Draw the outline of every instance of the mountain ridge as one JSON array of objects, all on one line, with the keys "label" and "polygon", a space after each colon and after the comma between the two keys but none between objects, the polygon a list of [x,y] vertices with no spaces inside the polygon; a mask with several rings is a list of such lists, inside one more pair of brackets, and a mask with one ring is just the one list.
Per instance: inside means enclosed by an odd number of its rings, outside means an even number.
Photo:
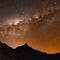
[{"label": "mountain ridge", "polygon": [[42,52],[38,50],[36,50],[31,47],[27,44],[25,42],[25,45],[20,46],[14,49],[10,47],[4,43],[4,44],[0,42],[0,60],[60,60],[60,53],[53,54],[49,54]]},{"label": "mountain ridge", "polygon": [[[33,48],[26,43],[24,45],[18,46],[15,48],[13,48],[9,46],[5,43],[2,43],[0,40],[0,47],[2,45],[3,47],[3,45],[12,49],[15,50],[18,48],[22,48],[20,47],[24,48],[22,47],[28,47],[28,48],[41,52],[38,50]],[[58,53],[52,53],[55,54],[59,54],[60,52],[56,52]],[[47,54],[49,53],[43,52],[41,53],[45,53]]]}]

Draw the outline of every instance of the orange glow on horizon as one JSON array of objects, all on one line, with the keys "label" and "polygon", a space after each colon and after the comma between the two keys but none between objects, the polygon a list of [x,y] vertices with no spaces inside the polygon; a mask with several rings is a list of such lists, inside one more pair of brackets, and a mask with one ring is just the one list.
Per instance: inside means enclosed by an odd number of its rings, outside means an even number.
[{"label": "orange glow on horizon", "polygon": [[[56,47],[55,49],[54,46],[47,46],[49,45],[45,46],[41,46],[35,43],[33,43],[27,42],[28,45],[34,49],[38,50],[42,52],[50,54],[59,53],[59,51]],[[14,49],[17,47],[24,45],[26,41],[22,41],[18,42],[18,41],[13,44],[8,42],[7,40],[6,44]]]}]

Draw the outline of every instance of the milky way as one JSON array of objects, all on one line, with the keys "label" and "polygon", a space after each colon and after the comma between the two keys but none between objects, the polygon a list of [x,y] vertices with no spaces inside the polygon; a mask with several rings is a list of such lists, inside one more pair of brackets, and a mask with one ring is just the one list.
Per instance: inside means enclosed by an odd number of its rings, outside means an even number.
[{"label": "milky way", "polygon": [[18,46],[23,45],[25,43],[27,43],[34,48],[40,50],[44,52],[51,53],[53,53],[60,52],[60,47],[59,49],[60,45],[60,1],[58,0],[44,0],[46,1],[42,0],[12,0],[14,1],[10,0],[0,0],[0,42],[1,40],[4,44],[5,43],[14,48]]}]

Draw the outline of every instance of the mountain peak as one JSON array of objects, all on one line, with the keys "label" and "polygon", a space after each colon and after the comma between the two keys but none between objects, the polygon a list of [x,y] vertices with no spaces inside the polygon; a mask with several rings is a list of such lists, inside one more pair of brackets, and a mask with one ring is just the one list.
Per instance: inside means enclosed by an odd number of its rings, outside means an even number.
[{"label": "mountain peak", "polygon": [[26,43],[22,46],[27,47],[28,47],[30,46]]},{"label": "mountain peak", "polygon": [[32,49],[26,42],[25,44],[16,48],[17,49]]}]

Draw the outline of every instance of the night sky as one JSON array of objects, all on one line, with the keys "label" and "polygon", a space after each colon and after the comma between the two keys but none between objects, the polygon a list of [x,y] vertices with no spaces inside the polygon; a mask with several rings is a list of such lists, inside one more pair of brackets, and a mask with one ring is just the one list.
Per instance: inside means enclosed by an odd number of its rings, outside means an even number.
[{"label": "night sky", "polygon": [[50,53],[55,53],[60,52],[60,0],[0,0],[0,41],[7,44],[12,47],[15,48],[18,46],[24,45],[26,43],[30,46],[34,48],[35,49],[39,50],[43,52]]}]

